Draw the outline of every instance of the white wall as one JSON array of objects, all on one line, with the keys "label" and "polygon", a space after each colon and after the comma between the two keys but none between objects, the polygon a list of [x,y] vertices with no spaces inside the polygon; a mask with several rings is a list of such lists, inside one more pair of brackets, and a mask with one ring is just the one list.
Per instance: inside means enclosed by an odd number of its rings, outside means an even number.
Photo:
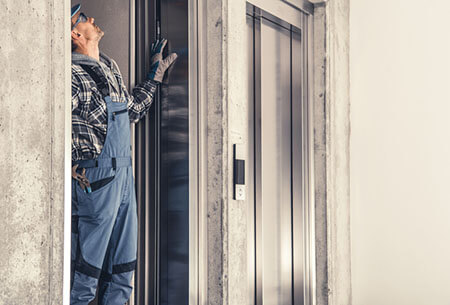
[{"label": "white wall", "polygon": [[351,112],[351,189],[352,275],[353,305],[427,305],[450,304],[450,31],[450,2],[446,0],[413,1],[409,0],[379,1],[367,0],[351,0],[350,12]]}]

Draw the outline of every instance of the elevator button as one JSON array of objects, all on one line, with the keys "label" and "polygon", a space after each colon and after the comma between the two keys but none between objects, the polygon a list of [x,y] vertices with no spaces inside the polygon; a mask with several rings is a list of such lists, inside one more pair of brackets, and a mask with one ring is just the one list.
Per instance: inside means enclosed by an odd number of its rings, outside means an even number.
[{"label": "elevator button", "polygon": [[236,190],[235,192],[236,196],[236,200],[245,200],[245,185],[235,185]]}]

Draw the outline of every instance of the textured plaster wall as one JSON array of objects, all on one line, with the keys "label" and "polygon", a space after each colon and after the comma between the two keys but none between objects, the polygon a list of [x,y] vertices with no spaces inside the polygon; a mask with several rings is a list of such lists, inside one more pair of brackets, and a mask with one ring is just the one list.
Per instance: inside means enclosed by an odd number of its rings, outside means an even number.
[{"label": "textured plaster wall", "polygon": [[64,118],[65,104],[68,100],[65,67],[66,61],[64,28],[69,27],[63,11],[70,9],[61,1],[23,1],[1,0],[0,5],[0,17],[2,24],[0,32],[0,104],[2,109],[0,113],[0,205],[1,212],[0,231],[0,304],[62,304],[63,254],[63,211],[64,194],[63,190],[64,166]]}]

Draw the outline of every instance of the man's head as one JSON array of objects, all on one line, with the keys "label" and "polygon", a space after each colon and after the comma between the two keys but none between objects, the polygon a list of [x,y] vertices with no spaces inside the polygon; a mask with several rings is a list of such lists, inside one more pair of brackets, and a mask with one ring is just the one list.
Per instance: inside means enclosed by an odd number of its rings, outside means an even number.
[{"label": "man's head", "polygon": [[72,52],[78,48],[87,48],[90,44],[94,44],[98,45],[98,43],[105,33],[94,23],[94,18],[90,17],[86,17],[80,10],[80,6],[79,4],[71,8],[72,9],[71,26],[72,30],[71,34],[72,44]]}]

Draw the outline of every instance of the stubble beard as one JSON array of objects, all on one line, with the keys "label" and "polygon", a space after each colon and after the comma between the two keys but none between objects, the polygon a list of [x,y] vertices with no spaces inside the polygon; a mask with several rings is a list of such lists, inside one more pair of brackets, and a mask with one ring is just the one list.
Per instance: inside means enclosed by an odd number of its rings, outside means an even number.
[{"label": "stubble beard", "polygon": [[95,28],[97,32],[97,41],[98,41],[104,36],[104,32],[96,25],[95,24]]}]

